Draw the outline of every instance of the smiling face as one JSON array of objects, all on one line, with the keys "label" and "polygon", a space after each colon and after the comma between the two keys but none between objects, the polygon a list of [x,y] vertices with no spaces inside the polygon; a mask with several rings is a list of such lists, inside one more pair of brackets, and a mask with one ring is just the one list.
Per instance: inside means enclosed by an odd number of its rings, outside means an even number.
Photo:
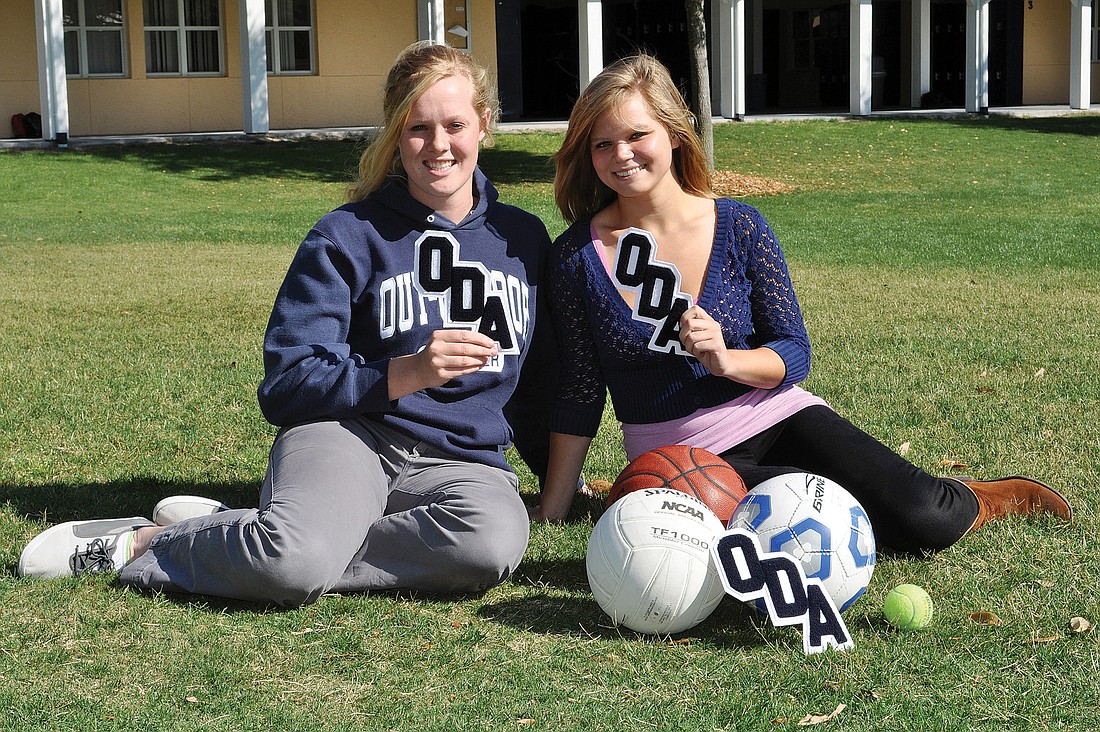
[{"label": "smiling face", "polygon": [[464,74],[443,78],[431,86],[413,103],[400,135],[399,150],[402,165],[407,175],[409,192],[417,200],[457,223],[469,213],[474,203],[471,180],[477,163],[479,146],[490,120],[491,110],[480,117],[473,105],[474,91],[472,82]]},{"label": "smiling face", "polygon": [[593,126],[590,138],[590,147],[592,163],[598,178],[620,197],[631,197],[658,193],[668,186],[680,187],[673,173],[673,150],[679,146],[678,141],[672,140],[663,124],[652,115],[648,105],[640,94],[634,93],[617,109],[609,110],[600,115]]}]

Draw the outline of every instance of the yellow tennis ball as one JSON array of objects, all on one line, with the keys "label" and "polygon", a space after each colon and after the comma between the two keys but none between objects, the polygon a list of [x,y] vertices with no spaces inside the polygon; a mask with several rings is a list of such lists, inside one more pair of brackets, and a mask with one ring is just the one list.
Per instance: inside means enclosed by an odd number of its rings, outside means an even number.
[{"label": "yellow tennis ball", "polygon": [[883,607],[883,613],[888,622],[898,628],[906,630],[915,630],[925,627],[931,620],[933,613],[933,601],[924,589],[912,584],[902,584],[890,591],[885,599]]}]

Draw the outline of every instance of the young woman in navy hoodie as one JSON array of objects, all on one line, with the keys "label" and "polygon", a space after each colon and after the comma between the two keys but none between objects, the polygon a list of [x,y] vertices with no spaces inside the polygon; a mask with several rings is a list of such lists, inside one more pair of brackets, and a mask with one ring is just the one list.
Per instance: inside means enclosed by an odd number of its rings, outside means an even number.
[{"label": "young woman in navy hoodie", "polygon": [[535,216],[502,203],[477,165],[479,146],[491,143],[490,130],[497,103],[485,71],[466,54],[441,45],[418,43],[404,50],[389,73],[384,94],[384,125],[361,157],[358,181],[349,192],[349,203],[323,217],[303,239],[276,298],[264,342],[265,377],[258,391],[264,417],[281,428],[272,449],[258,509],[229,510],[210,500],[154,515],[167,528],[142,519],[59,524],[30,542],[19,563],[22,574],[46,577],[90,571],[121,571],[121,582],[142,589],[198,593],[292,607],[316,600],[322,593],[404,588],[436,592],[480,591],[503,582],[518,565],[528,541],[529,521],[516,478],[504,456],[512,433],[503,411],[515,389],[533,335],[541,260],[550,245],[545,228]]}]

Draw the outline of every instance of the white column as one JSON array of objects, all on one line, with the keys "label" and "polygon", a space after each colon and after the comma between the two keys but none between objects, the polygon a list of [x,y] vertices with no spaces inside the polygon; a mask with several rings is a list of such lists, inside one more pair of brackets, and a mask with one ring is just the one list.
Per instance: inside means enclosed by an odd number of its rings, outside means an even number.
[{"label": "white column", "polygon": [[1091,63],[1090,59],[1092,8],[1092,0],[1070,0],[1072,6],[1071,13],[1070,62],[1070,107],[1074,109],[1086,109],[1090,108]]},{"label": "white column", "polygon": [[920,107],[923,95],[931,90],[931,31],[930,14],[931,0],[912,0],[911,7],[911,105],[916,108]]},{"label": "white column", "polygon": [[67,144],[69,129],[69,116],[64,43],[62,0],[35,0],[35,25],[37,48],[40,97],[40,112],[42,119],[42,135],[44,140],[55,140],[60,144]]},{"label": "white column", "polygon": [[265,0],[239,0],[238,6],[239,12],[242,94],[242,110],[243,132],[253,134],[266,133],[270,130],[265,33]]},{"label": "white column", "polygon": [[444,0],[417,0],[418,22],[418,40],[429,40],[441,45],[445,44]]},{"label": "white column", "polygon": [[731,119],[741,119],[745,115],[746,103],[746,54],[745,31],[745,0],[721,0],[717,7],[718,17],[716,29],[719,40],[719,111],[722,116]]},{"label": "white column", "polygon": [[578,0],[579,71],[579,88],[583,90],[587,85],[604,68],[602,35],[603,33],[602,0]]},{"label": "white column", "polygon": [[965,78],[966,111],[984,113],[988,111],[988,25],[989,15],[988,6],[989,0],[967,0],[966,17],[966,48],[967,62]]},{"label": "white column", "polygon": [[860,116],[867,116],[871,113],[872,64],[872,7],[871,0],[851,0],[850,15],[850,114]]}]

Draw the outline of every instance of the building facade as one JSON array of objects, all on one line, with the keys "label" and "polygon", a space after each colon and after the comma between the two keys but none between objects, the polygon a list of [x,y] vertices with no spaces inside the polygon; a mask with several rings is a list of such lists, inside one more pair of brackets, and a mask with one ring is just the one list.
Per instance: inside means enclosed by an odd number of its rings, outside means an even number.
[{"label": "building facade", "polygon": [[[383,77],[400,48],[421,37],[466,49],[498,76],[505,120],[564,119],[579,89],[611,59],[642,49],[661,57],[688,91],[686,12],[680,0],[0,0],[0,16],[7,19],[0,48],[0,119],[31,111],[41,114],[43,138],[62,141],[77,136],[233,131],[252,133],[303,128],[361,127],[379,123]],[[839,111],[862,116],[875,109],[960,108],[976,112],[999,106],[1058,104],[1085,110],[1100,93],[1100,26],[1089,0],[705,0],[713,105],[717,115],[732,118],[761,113]]]}]

